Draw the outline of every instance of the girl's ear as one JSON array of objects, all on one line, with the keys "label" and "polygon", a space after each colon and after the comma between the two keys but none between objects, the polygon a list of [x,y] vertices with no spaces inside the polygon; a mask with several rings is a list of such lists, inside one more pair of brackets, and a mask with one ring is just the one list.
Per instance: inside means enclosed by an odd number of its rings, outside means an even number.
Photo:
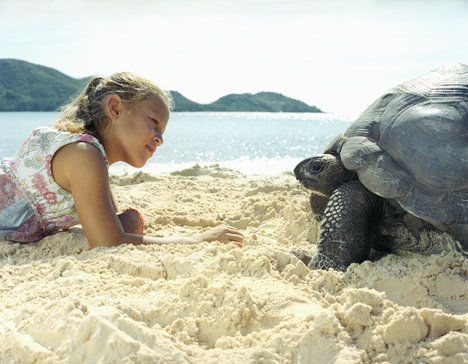
[{"label": "girl's ear", "polygon": [[106,99],[106,101],[104,107],[105,114],[109,117],[110,120],[117,120],[122,110],[122,106],[123,104],[122,100],[119,95],[113,94]]}]

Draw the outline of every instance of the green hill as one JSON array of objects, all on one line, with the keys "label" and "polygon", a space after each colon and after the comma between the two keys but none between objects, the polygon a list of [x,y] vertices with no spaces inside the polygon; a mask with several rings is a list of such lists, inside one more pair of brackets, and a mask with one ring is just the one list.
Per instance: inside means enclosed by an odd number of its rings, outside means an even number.
[{"label": "green hill", "polygon": [[[76,79],[66,75],[54,69],[15,59],[0,59],[0,111],[54,111],[68,102],[83,89],[90,78]],[[278,93],[268,92],[262,92],[254,94],[233,94],[227,95],[210,104],[200,104],[188,99],[176,91],[171,91],[175,104],[175,111],[234,111],[257,112],[322,112],[317,107],[308,105],[301,101],[290,98]]]},{"label": "green hill", "polygon": [[203,105],[202,105],[190,100],[182,95],[182,94],[176,91],[170,91],[172,97],[174,102],[174,111],[206,111],[204,110],[203,109]]},{"label": "green hill", "polygon": [[77,79],[68,76],[54,69],[14,59],[0,59],[0,111],[53,111],[69,101],[71,97],[79,93],[85,86],[89,78]]},{"label": "green hill", "polygon": [[287,97],[279,93],[269,92],[261,92],[254,94],[247,93],[243,94],[230,94],[225,96],[210,104],[198,104],[188,99],[176,91],[171,91],[175,105],[174,111],[230,111],[253,112],[323,112],[315,106],[310,106],[301,101]]}]

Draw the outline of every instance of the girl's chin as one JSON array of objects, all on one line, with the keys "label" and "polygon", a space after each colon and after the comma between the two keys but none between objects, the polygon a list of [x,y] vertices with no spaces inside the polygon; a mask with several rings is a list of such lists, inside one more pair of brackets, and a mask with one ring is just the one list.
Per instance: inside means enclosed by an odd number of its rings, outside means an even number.
[{"label": "girl's chin", "polygon": [[140,161],[133,161],[130,163],[131,162],[127,163],[133,167],[137,168],[141,168],[146,164],[147,160],[142,160]]},{"label": "girl's chin", "polygon": [[142,168],[152,156],[153,155],[147,155],[151,153],[146,153],[139,156],[138,155],[134,155],[133,158],[127,158],[129,159],[125,162],[133,167],[138,168]]}]

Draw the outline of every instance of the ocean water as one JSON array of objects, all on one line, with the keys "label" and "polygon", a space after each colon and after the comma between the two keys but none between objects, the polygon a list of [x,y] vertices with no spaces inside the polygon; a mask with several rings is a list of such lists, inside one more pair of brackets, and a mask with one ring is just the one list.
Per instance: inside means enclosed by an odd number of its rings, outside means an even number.
[{"label": "ocean water", "polygon": [[[164,143],[147,163],[142,170],[167,172],[184,169],[197,164],[204,166],[215,164],[249,174],[272,174],[292,170],[299,161],[312,155],[321,153],[333,137],[346,129],[351,122],[350,118],[331,114],[303,113],[182,112],[173,112],[164,135]],[[11,157],[35,127],[52,125],[58,117],[57,112],[0,112],[0,157]],[[110,169],[134,171],[137,170],[122,163],[116,163]]]}]

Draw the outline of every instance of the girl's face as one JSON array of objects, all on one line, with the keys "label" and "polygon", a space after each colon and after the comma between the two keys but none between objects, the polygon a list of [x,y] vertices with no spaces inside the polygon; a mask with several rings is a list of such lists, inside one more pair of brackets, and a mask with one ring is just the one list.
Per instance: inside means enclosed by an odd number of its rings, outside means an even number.
[{"label": "girl's face", "polygon": [[132,105],[122,103],[118,115],[115,125],[115,140],[118,144],[120,157],[118,159],[138,168],[144,166],[146,162],[155,152],[157,148],[163,144],[163,136],[169,117],[169,111],[164,103],[158,97],[154,96]]}]

